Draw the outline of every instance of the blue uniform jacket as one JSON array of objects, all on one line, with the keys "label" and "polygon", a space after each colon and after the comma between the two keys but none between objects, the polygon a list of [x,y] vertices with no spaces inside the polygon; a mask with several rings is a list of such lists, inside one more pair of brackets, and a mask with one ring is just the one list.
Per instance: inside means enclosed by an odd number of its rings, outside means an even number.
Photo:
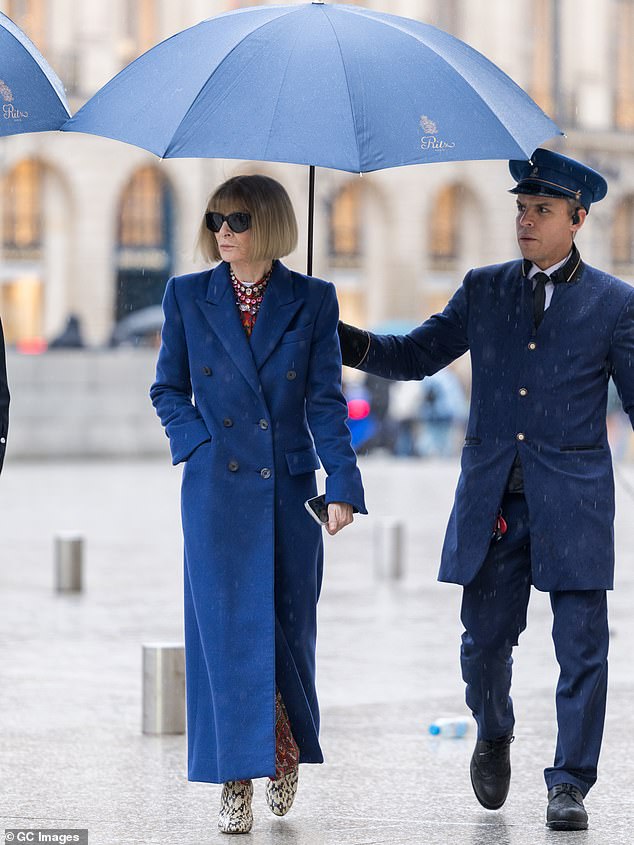
[{"label": "blue uniform jacket", "polygon": [[634,423],[634,289],[618,279],[584,264],[573,282],[556,284],[552,300],[537,331],[532,316],[532,283],[524,275],[521,260],[471,270],[442,313],[435,315],[406,336],[372,336],[362,369],[391,379],[420,379],[439,370],[469,350],[472,368],[471,404],[458,485],[443,548],[439,580],[468,585],[482,565],[490,543],[493,526],[514,457],[519,450],[523,470],[525,494],[529,508],[533,582],[540,590],[609,589],[613,587],[614,549],[613,538],[614,488],[611,458],[606,431],[607,382],[612,375],[626,412]]}]

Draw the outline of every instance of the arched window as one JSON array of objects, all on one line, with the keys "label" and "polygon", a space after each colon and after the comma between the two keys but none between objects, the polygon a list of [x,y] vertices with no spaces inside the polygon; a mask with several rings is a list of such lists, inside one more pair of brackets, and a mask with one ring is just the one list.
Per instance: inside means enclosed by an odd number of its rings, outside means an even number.
[{"label": "arched window", "polygon": [[3,199],[2,206],[2,243],[1,256],[3,273],[0,279],[0,311],[2,315],[5,337],[9,344],[41,337],[42,331],[43,303],[42,260],[43,246],[43,166],[35,160],[25,160],[15,165],[2,182]]},{"label": "arched window", "polygon": [[119,244],[123,247],[153,247],[162,246],[164,239],[165,215],[164,198],[164,180],[154,167],[144,167],[136,171],[129,182],[122,197],[119,221]]},{"label": "arched window", "polygon": [[116,319],[120,319],[135,310],[152,305],[160,304],[167,279],[171,273],[172,259],[172,212],[171,189],[162,174],[153,165],[138,169],[128,183],[122,194],[118,222],[117,276]]},{"label": "arched window", "polygon": [[434,203],[430,223],[429,252],[432,268],[439,270],[452,270],[460,251],[459,206],[459,197],[460,189],[456,186],[446,186],[440,190]]},{"label": "arched window", "polygon": [[360,185],[354,181],[343,187],[336,195],[330,204],[329,227],[329,244],[330,262],[335,265],[344,266],[353,266],[359,263],[361,256],[361,232]]},{"label": "arched window", "polygon": [[616,210],[613,229],[613,259],[616,270],[624,275],[632,275],[634,271],[634,196],[629,196],[621,201]]},{"label": "arched window", "polygon": [[42,242],[42,169],[40,163],[34,160],[24,160],[14,167],[4,180],[3,198],[3,215],[2,236],[4,257],[39,258]]}]

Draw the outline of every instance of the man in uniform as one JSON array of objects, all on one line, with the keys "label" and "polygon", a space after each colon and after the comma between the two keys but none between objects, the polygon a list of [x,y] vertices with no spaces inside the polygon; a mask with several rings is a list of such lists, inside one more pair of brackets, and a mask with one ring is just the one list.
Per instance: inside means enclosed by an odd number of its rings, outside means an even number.
[{"label": "man in uniform", "polygon": [[472,369],[472,397],[460,477],[443,547],[439,580],[463,585],[461,662],[467,701],[477,723],[478,736],[470,767],[473,789],[482,806],[496,810],[505,802],[510,782],[510,746],[515,720],[510,695],[512,650],[525,626],[531,586],[549,592],[553,616],[553,637],[560,673],[556,694],[558,735],[553,765],[544,771],[548,792],[547,827],[557,830],[586,829],[587,819],[583,799],[596,780],[605,713],[608,641],[606,591],[613,587],[614,549],[613,538],[614,490],[611,457],[606,434],[606,407],[609,378],[613,379],[625,409],[634,425],[634,287],[584,263],[573,241],[592,205],[607,194],[606,180],[585,165],[549,150],[537,149],[529,161],[510,161],[517,198],[516,235],[523,259],[471,270],[444,310],[405,336],[381,336],[340,324],[343,363],[391,379],[420,379],[435,373],[469,349]]},{"label": "man in uniform", "polygon": [[6,370],[4,340],[1,321],[0,324],[0,473],[3,465],[6,446],[9,416],[9,394]]}]

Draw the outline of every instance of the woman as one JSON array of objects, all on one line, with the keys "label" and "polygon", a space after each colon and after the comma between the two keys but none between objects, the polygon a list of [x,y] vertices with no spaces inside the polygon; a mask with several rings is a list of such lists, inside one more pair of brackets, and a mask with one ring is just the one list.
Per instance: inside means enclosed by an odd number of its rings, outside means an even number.
[{"label": "woman", "polygon": [[214,269],[170,279],[164,297],[165,320],[152,399],[169,439],[174,464],[185,461],[182,484],[182,516],[185,547],[185,640],[186,644],[189,780],[224,783],[218,827],[226,833],[248,832],[252,824],[252,778],[267,777],[267,805],[278,816],[289,811],[297,788],[298,762],[323,762],[318,739],[319,715],[315,684],[316,606],[322,578],[322,531],[307,513],[303,502],[316,494],[315,472],[321,461],[327,474],[328,532],[334,534],[353,520],[353,510],[366,513],[361,480],[346,424],[347,408],[340,387],[341,361],[337,335],[338,307],[332,284],[290,271],[278,260],[297,246],[297,222],[287,193],[277,181],[260,175],[234,177],[219,187],[209,200],[198,240],[207,261],[221,260]]}]

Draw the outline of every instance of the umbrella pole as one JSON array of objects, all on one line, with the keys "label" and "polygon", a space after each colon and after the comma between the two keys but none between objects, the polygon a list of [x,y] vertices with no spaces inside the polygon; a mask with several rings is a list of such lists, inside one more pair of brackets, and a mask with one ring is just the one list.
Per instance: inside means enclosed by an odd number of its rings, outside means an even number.
[{"label": "umbrella pole", "polygon": [[312,276],[313,260],[313,241],[314,219],[314,203],[315,181],[315,166],[309,165],[309,187],[308,210],[308,233],[307,256],[307,275]]}]

